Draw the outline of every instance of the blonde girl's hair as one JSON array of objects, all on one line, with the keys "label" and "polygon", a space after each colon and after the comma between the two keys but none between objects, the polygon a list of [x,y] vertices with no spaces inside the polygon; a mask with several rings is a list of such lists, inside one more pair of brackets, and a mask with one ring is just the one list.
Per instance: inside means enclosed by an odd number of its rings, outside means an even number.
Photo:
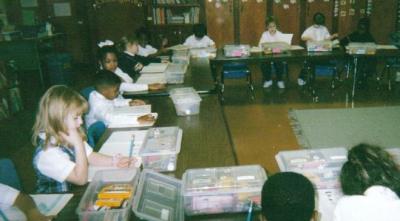
[{"label": "blonde girl's hair", "polygon": [[[57,146],[65,143],[60,135],[60,132],[67,133],[67,127],[65,123],[68,114],[73,113],[80,115],[84,114],[88,109],[88,104],[85,98],[84,98],[76,91],[66,86],[60,85],[56,85],[48,89],[42,97],[40,101],[38,110],[33,128],[32,142],[35,146],[39,144],[38,140],[39,134],[44,133],[45,135],[43,148],[46,148],[50,143]],[[82,139],[86,140],[86,136],[82,127],[80,130]]]},{"label": "blonde girl's hair", "polygon": [[116,47],[117,47],[117,50],[121,53],[125,51],[128,44],[139,44],[139,39],[132,35],[129,36],[125,36],[121,38]]}]

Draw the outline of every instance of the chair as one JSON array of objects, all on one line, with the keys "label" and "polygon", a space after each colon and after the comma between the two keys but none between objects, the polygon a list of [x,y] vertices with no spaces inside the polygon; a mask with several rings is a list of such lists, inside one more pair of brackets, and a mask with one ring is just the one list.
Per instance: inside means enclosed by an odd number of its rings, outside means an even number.
[{"label": "chair", "polygon": [[80,91],[80,94],[88,101],[89,101],[89,97],[91,93],[95,90],[95,87],[94,86],[90,86],[88,87],[87,87]]},{"label": "chair", "polygon": [[254,99],[255,95],[254,94],[254,88],[251,73],[249,69],[246,64],[242,63],[227,63],[223,65],[221,77],[221,82],[220,89],[221,99],[223,102],[224,98],[223,94],[224,92],[224,83],[225,79],[235,79],[246,78],[247,83],[251,93],[251,99]]},{"label": "chair", "polygon": [[381,74],[377,76],[378,86],[382,85],[381,84],[381,80],[386,77],[386,78],[388,81],[388,90],[390,91],[392,88],[392,81],[394,77],[394,74],[393,69],[400,69],[400,59],[396,58],[392,58],[387,60],[385,65],[383,69]]}]

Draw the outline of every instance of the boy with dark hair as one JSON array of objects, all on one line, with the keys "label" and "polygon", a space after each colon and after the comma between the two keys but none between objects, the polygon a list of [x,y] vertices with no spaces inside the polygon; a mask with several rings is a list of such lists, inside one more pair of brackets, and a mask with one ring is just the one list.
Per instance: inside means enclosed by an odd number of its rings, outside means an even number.
[{"label": "boy with dark hair", "polygon": [[281,172],[283,173],[278,173],[270,177],[265,183],[262,190],[262,215],[265,221],[308,221],[315,220],[315,215],[314,211],[315,207],[315,192],[312,183],[305,177],[303,175],[292,172]]},{"label": "boy with dark hair", "polygon": [[207,35],[207,33],[206,28],[204,24],[195,24],[193,28],[193,35],[190,36],[185,40],[184,45],[185,45],[191,48],[200,48],[213,47],[215,46],[215,42],[210,38]]}]

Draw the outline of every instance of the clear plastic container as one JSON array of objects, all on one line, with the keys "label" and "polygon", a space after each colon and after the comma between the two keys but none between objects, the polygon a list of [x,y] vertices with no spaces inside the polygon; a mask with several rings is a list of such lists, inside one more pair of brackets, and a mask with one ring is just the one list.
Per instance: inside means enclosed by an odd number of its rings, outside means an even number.
[{"label": "clear plastic container", "polygon": [[193,115],[199,114],[200,110],[200,106],[201,98],[193,88],[189,87],[185,88],[180,88],[174,89],[170,91],[170,96],[175,106],[176,112],[178,116],[182,116]]},{"label": "clear plastic container", "polygon": [[243,212],[248,210],[251,201],[257,205],[260,205],[261,199],[261,193],[262,187],[267,177],[263,168],[258,165],[251,165],[247,166],[223,167],[216,168],[194,169],[186,170],[183,176],[183,181],[182,194],[184,198],[184,207],[187,215],[208,214],[239,212]]},{"label": "clear plastic container", "polygon": [[181,57],[185,57],[189,55],[189,50],[191,49],[187,48],[183,48],[181,49],[175,49],[171,50],[173,51],[173,56]]},{"label": "clear plastic container", "polygon": [[250,45],[225,45],[224,48],[224,53],[226,57],[237,57],[250,56]]},{"label": "clear plastic container", "polygon": [[76,211],[81,221],[94,221],[103,220],[116,221],[120,221],[128,220],[130,215],[130,210],[132,205],[133,199],[133,195],[134,191],[133,190],[132,195],[128,200],[128,204],[122,209],[114,209],[99,211],[93,209],[94,204],[97,198],[97,195],[104,186],[111,184],[128,184],[135,188],[138,181],[138,169],[117,169],[115,170],[104,170],[96,172],[96,173],[92,181],[89,185],[84,194],[80,202]]},{"label": "clear plastic container", "polygon": [[184,215],[182,205],[182,200],[181,191],[182,183],[177,179],[147,170],[143,170],[142,174],[141,174],[139,183],[132,209],[139,218],[151,221],[184,221]]},{"label": "clear plastic container", "polygon": [[166,71],[166,76],[168,85],[169,84],[180,84],[184,83],[184,77],[187,70],[188,65],[184,64],[178,64],[170,63]]},{"label": "clear plastic container", "polygon": [[350,42],[348,46],[346,48],[348,53],[351,54],[367,54],[372,55],[376,53],[376,44],[371,42],[367,43],[351,42]]},{"label": "clear plastic container", "polygon": [[177,156],[180,151],[181,147],[182,135],[182,130],[177,127],[158,127],[156,128],[150,128],[147,133],[143,146],[139,152],[139,155],[142,159],[143,167],[146,169],[152,169],[156,171],[176,171]]},{"label": "clear plastic container", "polygon": [[333,45],[332,41],[328,40],[324,40],[326,41],[308,41],[307,44],[307,51],[312,52],[321,52],[332,51]]},{"label": "clear plastic container", "polygon": [[299,150],[291,151],[282,151],[278,153],[275,157],[279,167],[282,172],[289,171],[300,173],[304,175],[310,179],[318,189],[339,188],[340,186],[339,179],[340,171],[342,166],[347,160],[347,150],[344,148],[327,148],[325,149]]},{"label": "clear plastic container", "polygon": [[190,64],[190,57],[189,55],[183,56],[179,56],[173,55],[171,59],[172,61],[172,63],[177,64],[188,64],[186,65]]},{"label": "clear plastic container", "polygon": [[262,44],[262,50],[263,50],[265,54],[278,53],[282,53],[290,50],[291,46],[287,43],[283,42],[267,42]]}]

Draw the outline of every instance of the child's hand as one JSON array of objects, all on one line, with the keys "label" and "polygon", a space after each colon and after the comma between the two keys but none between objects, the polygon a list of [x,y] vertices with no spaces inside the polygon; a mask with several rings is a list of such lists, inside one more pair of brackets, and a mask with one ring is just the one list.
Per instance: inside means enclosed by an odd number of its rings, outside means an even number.
[{"label": "child's hand", "polygon": [[37,208],[33,208],[35,209],[31,209],[27,214],[26,213],[28,221],[47,221],[51,220],[56,217],[54,216],[46,216],[40,213],[40,212]]},{"label": "child's hand", "polygon": [[164,37],[162,40],[161,47],[163,48],[167,46],[168,44],[168,39]]},{"label": "child's hand", "polygon": [[153,91],[162,90],[166,88],[165,84],[156,83],[154,84],[149,84],[148,87],[150,91]]},{"label": "child's hand", "polygon": [[61,137],[69,144],[74,147],[80,146],[82,145],[83,147],[83,140],[81,135],[78,130],[79,129],[70,129],[68,132],[68,134],[61,132],[60,133]]},{"label": "child's hand", "polygon": [[155,117],[151,114],[148,114],[138,117],[137,122],[138,120],[139,124],[146,124],[155,122]]},{"label": "child's hand", "polygon": [[139,63],[137,63],[134,68],[135,71],[139,71],[143,69],[144,65],[143,67],[143,64]]},{"label": "child's hand", "polygon": [[336,33],[334,34],[331,35],[331,40],[339,37],[338,33]]},{"label": "child's hand", "polygon": [[119,168],[127,168],[135,165],[136,160],[137,161],[134,157],[128,158],[130,157],[120,157],[116,162],[115,166]]},{"label": "child's hand", "polygon": [[142,100],[138,99],[133,99],[135,100],[131,100],[129,103],[130,106],[139,106],[147,104]]}]

